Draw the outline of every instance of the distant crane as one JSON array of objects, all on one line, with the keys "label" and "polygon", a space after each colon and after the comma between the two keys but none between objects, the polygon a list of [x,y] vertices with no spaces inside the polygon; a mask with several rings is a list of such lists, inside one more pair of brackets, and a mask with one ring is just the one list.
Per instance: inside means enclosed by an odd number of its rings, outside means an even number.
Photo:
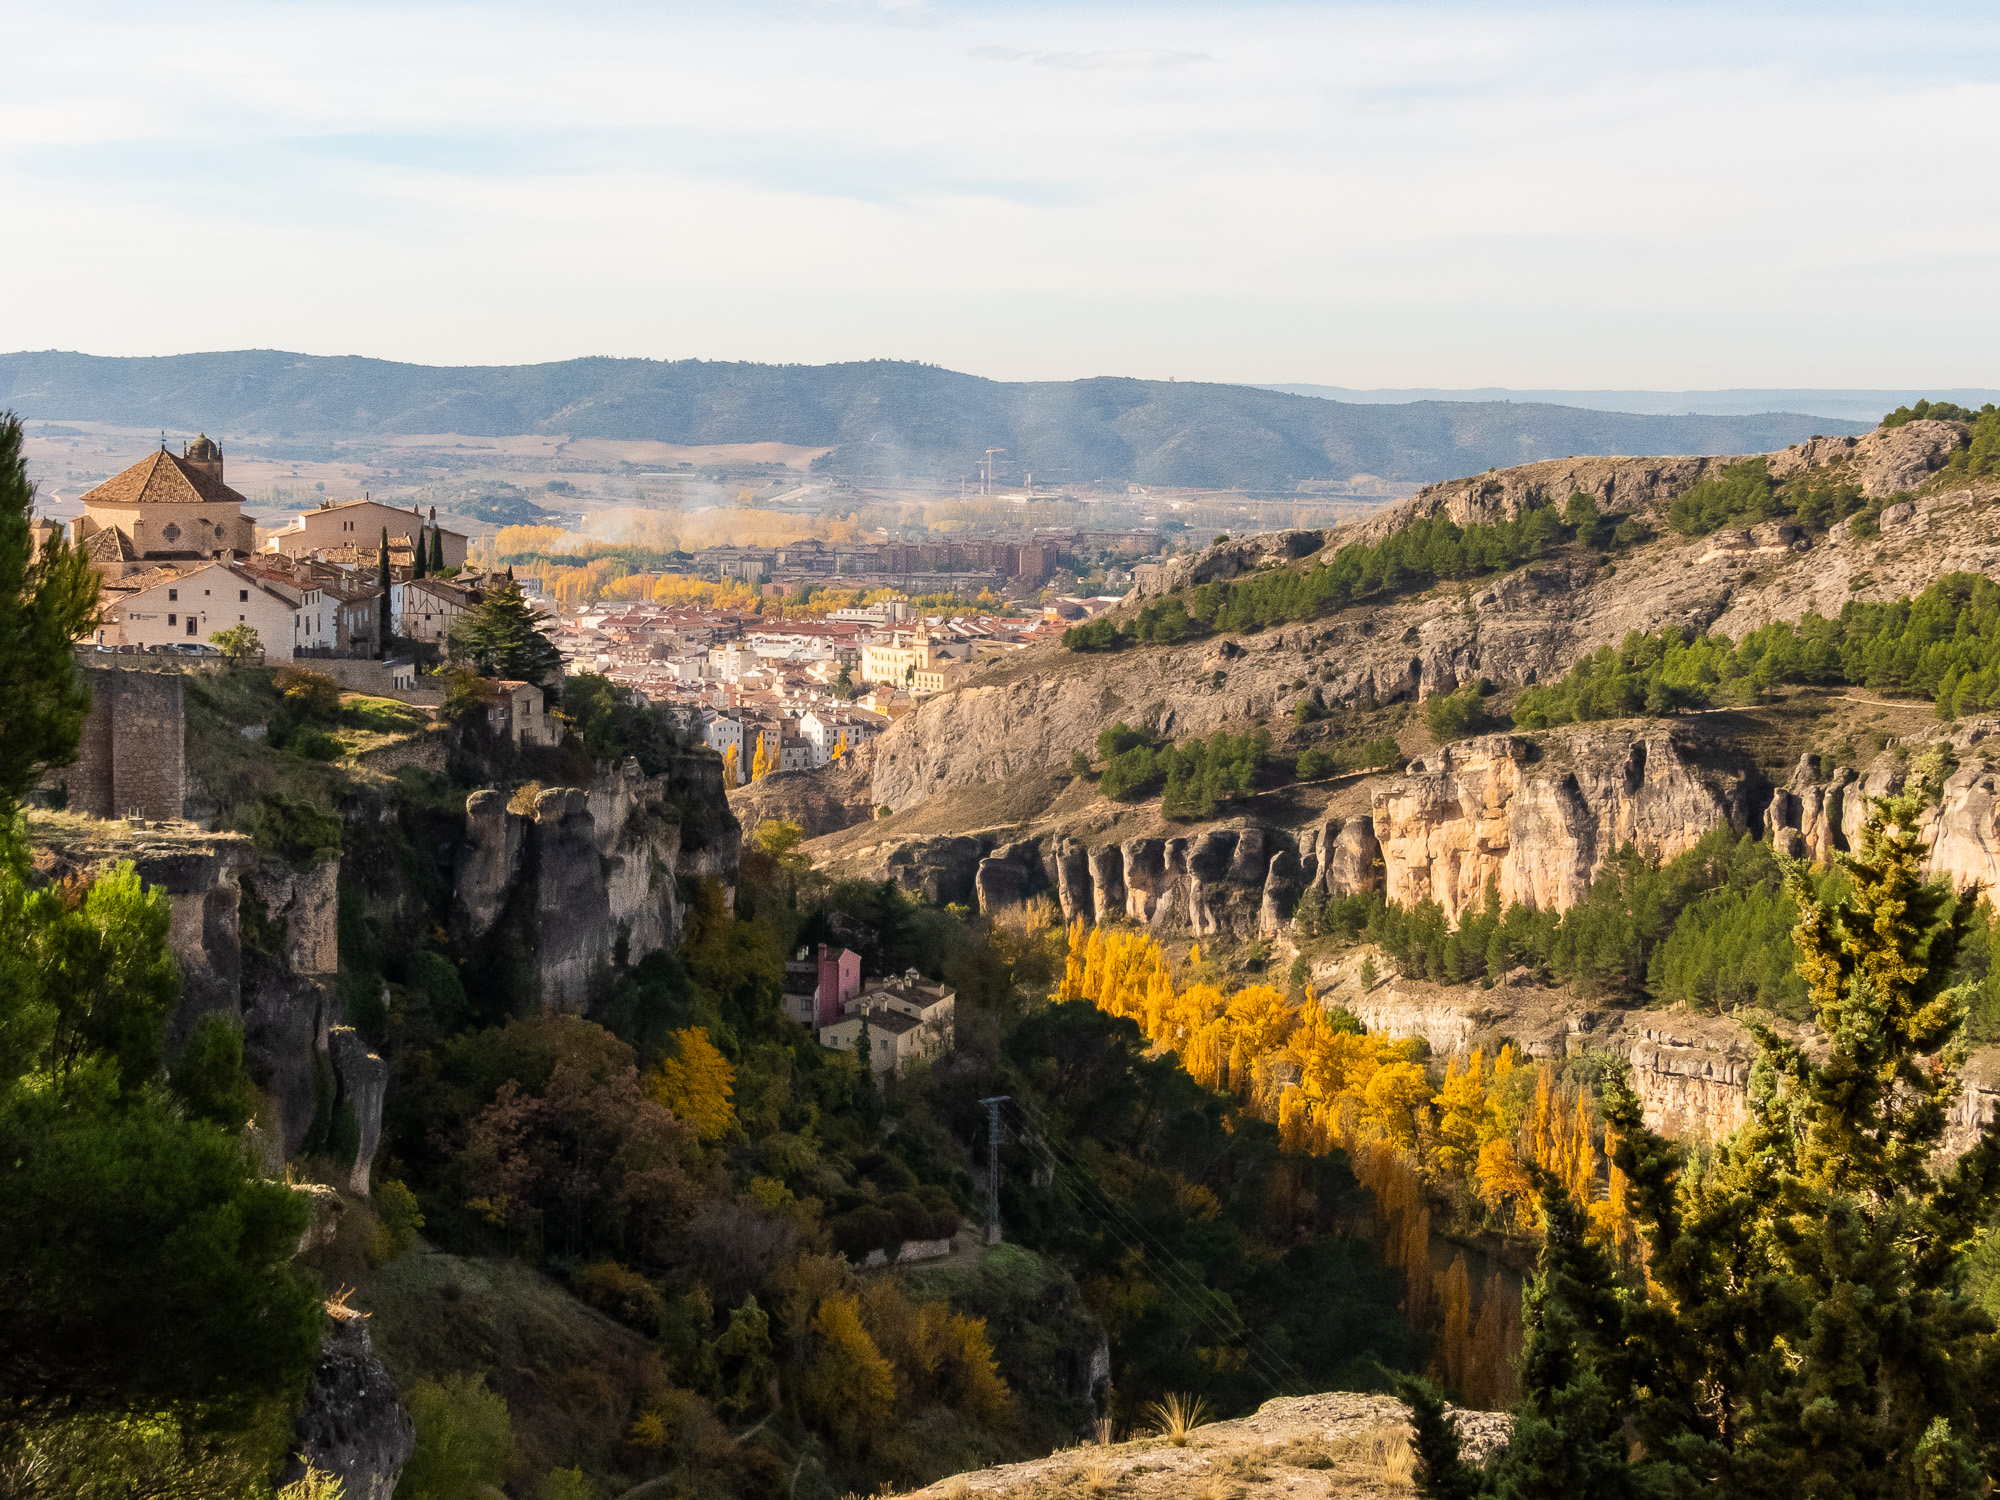
[{"label": "distant crane", "polygon": [[995,455],[1005,453],[1005,448],[990,447],[984,451],[982,494],[992,494],[995,475]]}]

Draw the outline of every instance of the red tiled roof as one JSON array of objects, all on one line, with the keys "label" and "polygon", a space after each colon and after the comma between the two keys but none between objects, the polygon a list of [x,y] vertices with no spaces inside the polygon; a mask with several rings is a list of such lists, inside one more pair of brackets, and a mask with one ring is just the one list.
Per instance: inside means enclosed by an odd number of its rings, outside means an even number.
[{"label": "red tiled roof", "polygon": [[86,493],[82,498],[83,505],[128,505],[138,503],[226,503],[240,506],[246,502],[241,494],[181,458],[161,449]]}]

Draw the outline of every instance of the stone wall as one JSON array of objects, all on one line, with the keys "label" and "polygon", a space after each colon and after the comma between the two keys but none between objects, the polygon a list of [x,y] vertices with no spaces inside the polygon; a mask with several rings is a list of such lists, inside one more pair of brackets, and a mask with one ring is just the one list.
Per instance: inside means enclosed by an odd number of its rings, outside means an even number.
[{"label": "stone wall", "polygon": [[186,787],[184,682],[180,672],[87,664],[80,668],[91,688],[92,706],[84,724],[76,763],[52,771],[44,778],[44,787],[67,786],[69,809],[104,819],[136,814],[150,820],[178,819],[184,815]]}]

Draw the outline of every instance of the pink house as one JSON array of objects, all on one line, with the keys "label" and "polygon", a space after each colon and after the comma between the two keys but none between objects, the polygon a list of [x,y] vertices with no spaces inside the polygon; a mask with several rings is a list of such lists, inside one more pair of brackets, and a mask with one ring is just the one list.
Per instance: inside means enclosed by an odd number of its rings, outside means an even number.
[{"label": "pink house", "polygon": [[861,957],[853,951],[844,948],[835,954],[823,943],[818,948],[818,967],[817,1012],[815,1027],[831,1024],[843,1015],[848,1002],[859,994],[861,987]]},{"label": "pink house", "polygon": [[837,952],[820,943],[816,959],[808,957],[803,947],[794,959],[787,962],[784,988],[786,1014],[815,1031],[842,1018],[847,1004],[858,996],[862,987],[860,954],[844,948]]}]

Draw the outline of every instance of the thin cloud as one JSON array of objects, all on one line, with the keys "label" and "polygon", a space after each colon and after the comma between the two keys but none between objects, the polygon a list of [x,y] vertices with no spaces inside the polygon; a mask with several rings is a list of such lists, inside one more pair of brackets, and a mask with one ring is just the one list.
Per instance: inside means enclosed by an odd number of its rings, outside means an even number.
[{"label": "thin cloud", "polygon": [[1026,64],[1070,70],[1156,70],[1216,61],[1210,53],[1156,49],[1041,52],[998,46],[982,46],[971,49],[968,54],[974,60]]}]

